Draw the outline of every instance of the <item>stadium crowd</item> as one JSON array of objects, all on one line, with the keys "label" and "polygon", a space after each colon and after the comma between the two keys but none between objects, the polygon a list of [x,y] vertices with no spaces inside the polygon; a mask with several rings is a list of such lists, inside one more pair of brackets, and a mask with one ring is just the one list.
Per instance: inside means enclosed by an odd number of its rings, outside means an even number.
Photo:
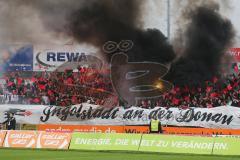
[{"label": "stadium crowd", "polygon": [[[119,100],[114,96],[109,74],[109,70],[103,70],[101,71],[89,68],[79,67],[77,72],[73,72],[72,70],[65,70],[65,72],[33,72],[30,77],[26,78],[22,77],[20,72],[12,72],[6,73],[3,77],[3,82],[0,88],[0,103],[40,104],[46,105],[46,104],[63,106],[67,106],[86,102],[99,105],[108,105],[105,103],[109,103],[109,98],[111,101],[111,105],[117,105]],[[154,100],[140,100],[138,106],[144,108],[154,108],[155,106],[170,107],[178,107],[183,108],[194,107],[209,108],[226,105],[240,106],[240,73],[230,75],[222,81],[214,76],[212,80],[206,81],[202,87],[193,87],[189,88],[188,86],[181,87],[175,86],[172,91],[164,94],[160,97]]]},{"label": "stadium crowd", "polygon": [[140,105],[145,108],[153,108],[154,106],[175,107],[179,107],[185,109],[191,107],[210,108],[220,106],[229,105],[233,106],[240,107],[240,73],[238,74],[232,74],[225,78],[227,79],[221,79],[221,80],[215,77],[214,76],[212,80],[206,81],[204,85],[201,87],[198,86],[189,88],[188,86],[181,87],[175,86],[172,90],[172,91],[164,94],[156,100],[154,101],[150,101],[148,100],[142,101]]},{"label": "stadium crowd", "polygon": [[3,82],[0,88],[0,96],[1,94],[0,103],[8,103],[33,104],[46,104],[63,106],[67,106],[80,103],[85,102],[102,105],[106,102],[103,101],[113,96],[111,95],[112,91],[111,82],[109,78],[109,70],[99,71],[91,68],[79,67],[77,72],[73,72],[72,70],[65,70],[65,72],[33,72],[30,77],[26,78],[22,77],[20,72],[14,72],[6,73],[3,78]]}]

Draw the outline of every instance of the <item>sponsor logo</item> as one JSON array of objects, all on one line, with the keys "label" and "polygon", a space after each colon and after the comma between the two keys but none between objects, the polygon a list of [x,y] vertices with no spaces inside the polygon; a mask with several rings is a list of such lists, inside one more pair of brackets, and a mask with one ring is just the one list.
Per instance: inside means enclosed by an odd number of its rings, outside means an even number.
[{"label": "sponsor logo", "polygon": [[35,148],[36,144],[37,137],[37,133],[34,131],[8,131],[7,135],[5,140],[4,147],[9,147],[26,148]]},{"label": "sponsor logo", "polygon": [[63,149],[67,149],[69,145],[71,137],[71,134],[69,133],[65,133],[49,132],[39,132],[37,143],[37,148],[48,148]]},{"label": "sponsor logo", "polygon": [[61,63],[61,64],[69,62],[87,63],[93,63],[93,62],[98,64],[102,64],[102,60],[97,57],[92,55],[87,55],[86,53],[76,52],[60,51],[62,52],[55,51],[45,50],[47,51],[39,52],[37,53],[36,58],[37,63],[43,66],[48,67],[58,67],[57,63],[58,64]]},{"label": "sponsor logo", "polygon": [[228,55],[232,56],[235,60],[235,61],[239,62],[240,60],[240,48],[232,48],[228,50],[227,53]]}]

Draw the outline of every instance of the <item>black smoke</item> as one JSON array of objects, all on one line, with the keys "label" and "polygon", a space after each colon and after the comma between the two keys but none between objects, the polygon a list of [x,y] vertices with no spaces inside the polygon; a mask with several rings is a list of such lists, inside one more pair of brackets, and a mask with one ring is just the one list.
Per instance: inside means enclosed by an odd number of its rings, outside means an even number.
[{"label": "black smoke", "polygon": [[216,10],[207,6],[202,6],[197,8],[191,12],[190,22],[186,31],[185,38],[185,42],[186,46],[184,49],[184,53],[182,57],[175,61],[172,65],[168,75],[168,79],[172,81],[176,85],[182,86],[186,85],[197,86],[205,83],[205,81],[210,80],[214,77],[219,77],[219,67],[221,59],[228,48],[232,43],[234,35],[234,31],[231,22],[227,19],[223,18]]},{"label": "black smoke", "polygon": [[[146,1],[144,0],[66,0],[13,0],[7,3],[16,6],[22,6],[30,8],[38,13],[38,17],[41,19],[42,23],[48,31],[52,31],[66,35],[81,43],[87,43],[100,48],[108,41],[114,41],[118,43],[122,40],[129,40],[133,41],[134,45],[133,49],[128,54],[131,61],[152,61],[164,63],[168,63],[176,57],[172,47],[168,42],[166,37],[162,33],[162,32],[156,29],[150,29],[144,30],[142,27],[142,8]],[[105,54],[109,61],[112,54]]]},{"label": "black smoke", "polygon": [[[120,42],[122,40],[129,40],[133,41],[134,45],[133,49],[128,54],[130,61],[152,61],[156,62],[167,63],[174,59],[175,54],[171,45],[167,42],[167,38],[157,29],[149,29],[145,30],[141,28],[140,18],[141,12],[141,7],[145,2],[142,0],[104,0],[102,1],[87,1],[87,3],[77,10],[72,13],[69,17],[69,25],[72,36],[80,42],[85,42],[93,44],[99,47],[103,46],[105,42],[110,41]],[[108,59],[110,59],[112,55],[107,55]]]},{"label": "black smoke", "polygon": [[[206,4],[202,6],[196,6],[188,15],[190,22],[187,27],[186,32],[183,36],[185,46],[180,50],[184,50],[184,54],[179,58],[175,60],[175,53],[172,47],[168,42],[167,38],[158,29],[143,29],[141,22],[141,8],[146,1],[140,0],[83,0],[74,5],[73,1],[67,2],[73,5],[66,5],[66,2],[57,4],[55,9],[43,11],[48,14],[43,14],[43,20],[46,26],[54,26],[52,25],[47,25],[48,23],[52,24],[51,19],[54,23],[54,16],[51,18],[44,18],[51,14],[55,15],[62,8],[64,15],[64,25],[62,28],[64,32],[79,42],[92,44],[100,48],[108,41],[120,42],[122,40],[132,40],[135,46],[128,52],[129,60],[134,62],[143,61],[152,61],[167,64],[165,63],[173,62],[172,63],[169,73],[166,78],[175,84],[180,86],[185,85],[202,85],[206,80],[210,80],[214,76],[219,76],[219,67],[221,59],[229,46],[231,45],[234,35],[233,27],[230,21],[222,17],[216,8]],[[110,60],[112,55],[110,54],[102,53]],[[51,27],[56,30],[57,27]],[[35,6],[41,6],[39,4]],[[48,6],[47,8],[52,8]]]},{"label": "black smoke", "polygon": [[[184,37],[179,39],[185,39],[185,47],[180,49],[185,51],[181,58],[175,59],[175,53],[171,45],[161,31],[154,29],[143,29],[141,21],[142,16],[142,7],[146,1],[144,0],[13,0],[9,1],[3,1],[4,6],[10,6],[5,10],[10,10],[15,13],[13,17],[28,9],[30,13],[37,14],[42,23],[45,27],[47,31],[53,31],[58,33],[62,33],[72,38],[81,43],[88,43],[100,48],[108,41],[114,41],[119,42],[122,40],[132,40],[135,46],[127,53],[130,60],[135,62],[142,61],[149,61],[158,62],[166,64],[172,62],[171,68],[166,78],[177,85],[195,85],[200,84],[209,79],[219,74],[219,67],[220,61],[232,41],[234,34],[233,28],[230,21],[222,17],[214,7],[210,7],[206,4],[201,7],[196,7],[188,15],[190,22]],[[102,53],[110,60],[111,54]],[[28,24],[23,23],[22,28]],[[165,7],[159,6],[160,9]],[[10,25],[8,28],[14,27]],[[190,2],[195,4],[195,1]]]}]

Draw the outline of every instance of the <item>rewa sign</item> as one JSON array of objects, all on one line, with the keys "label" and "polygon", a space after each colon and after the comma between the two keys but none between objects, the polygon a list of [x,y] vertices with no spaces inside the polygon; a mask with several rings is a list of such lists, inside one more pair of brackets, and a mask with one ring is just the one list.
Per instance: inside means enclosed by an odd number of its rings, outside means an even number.
[{"label": "rewa sign", "polygon": [[[84,66],[90,66],[94,65],[98,67],[102,65],[102,63],[101,59],[95,56],[95,52],[94,51],[90,51],[84,48],[80,48],[75,46],[66,46],[62,45],[64,46],[54,46],[49,48],[45,47],[34,46],[34,70],[37,71],[54,71],[54,70],[63,68],[66,69],[76,69],[79,65]],[[66,68],[66,66],[68,67],[70,68]]]}]

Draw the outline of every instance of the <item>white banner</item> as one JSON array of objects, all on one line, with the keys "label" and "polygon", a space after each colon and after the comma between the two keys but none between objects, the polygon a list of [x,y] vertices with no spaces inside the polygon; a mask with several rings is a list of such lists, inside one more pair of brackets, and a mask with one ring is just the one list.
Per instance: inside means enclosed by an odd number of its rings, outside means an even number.
[{"label": "white banner", "polygon": [[101,60],[96,56],[99,56],[97,51],[93,46],[85,45],[54,45],[48,46],[38,45],[34,45],[34,49],[33,62],[34,63],[33,70],[36,71],[52,71],[56,70],[61,71],[63,66],[64,69],[69,68],[67,69],[72,69],[76,68],[80,65],[91,65],[92,61],[96,63],[101,63]]},{"label": "white banner", "polygon": [[123,107],[108,108],[84,103],[69,107],[48,106],[40,105],[12,105],[8,104],[4,105],[0,105],[0,121],[1,123],[6,120],[7,113],[14,113],[17,123],[30,124],[53,124],[90,125],[148,125],[153,117],[157,117],[161,121],[163,125],[186,126],[192,126],[210,128],[219,128],[240,129],[240,108],[236,107],[228,106],[223,106],[212,108],[191,108],[183,110],[176,108],[171,108],[167,109],[162,107],[156,107],[153,109],[145,109],[134,107],[128,109],[124,109]]}]

